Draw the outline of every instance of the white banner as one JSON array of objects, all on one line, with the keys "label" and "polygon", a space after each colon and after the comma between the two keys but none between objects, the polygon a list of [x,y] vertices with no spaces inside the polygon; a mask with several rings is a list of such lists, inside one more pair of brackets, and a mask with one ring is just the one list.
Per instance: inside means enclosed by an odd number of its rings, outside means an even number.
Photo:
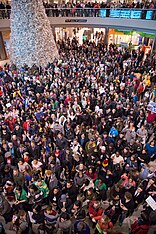
[{"label": "white banner", "polygon": [[147,110],[152,111],[150,112],[156,113],[156,103],[151,101],[151,103],[150,101],[147,107]]}]

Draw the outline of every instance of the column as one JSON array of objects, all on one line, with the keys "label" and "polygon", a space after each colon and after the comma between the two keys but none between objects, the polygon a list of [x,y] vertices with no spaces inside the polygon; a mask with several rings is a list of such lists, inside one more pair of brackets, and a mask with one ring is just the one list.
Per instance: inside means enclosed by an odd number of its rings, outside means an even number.
[{"label": "column", "polygon": [[2,32],[0,32],[0,59],[2,60],[6,60],[7,59],[7,55],[4,43],[3,39]]},{"label": "column", "polygon": [[108,46],[108,38],[109,28],[107,28],[109,27],[105,28],[105,33],[104,44]]},{"label": "column", "polygon": [[52,28],[52,32],[54,37],[55,42],[56,40],[56,36],[55,27],[54,26],[50,27]]},{"label": "column", "polygon": [[153,53],[154,52],[155,54],[156,50],[156,37],[154,38],[153,39],[153,40],[151,52]]}]

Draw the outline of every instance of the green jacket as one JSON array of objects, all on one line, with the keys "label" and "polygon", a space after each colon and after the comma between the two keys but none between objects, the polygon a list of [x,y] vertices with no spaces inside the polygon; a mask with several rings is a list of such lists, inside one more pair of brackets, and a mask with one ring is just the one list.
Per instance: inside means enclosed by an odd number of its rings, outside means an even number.
[{"label": "green jacket", "polygon": [[27,194],[25,190],[23,188],[20,195],[16,193],[16,192],[15,190],[15,195],[18,201],[27,200],[25,201],[29,200],[27,198]]},{"label": "green jacket", "polygon": [[42,185],[40,186],[37,185],[37,182],[35,182],[35,184],[39,190],[41,190],[43,192],[43,196],[44,198],[48,197],[49,193],[49,190],[47,185],[43,179],[42,181]]},{"label": "green jacket", "polygon": [[105,183],[102,183],[99,187],[98,183],[99,185],[99,179],[97,179],[94,184],[95,189],[98,188],[100,190],[104,189],[105,191],[107,188]]}]

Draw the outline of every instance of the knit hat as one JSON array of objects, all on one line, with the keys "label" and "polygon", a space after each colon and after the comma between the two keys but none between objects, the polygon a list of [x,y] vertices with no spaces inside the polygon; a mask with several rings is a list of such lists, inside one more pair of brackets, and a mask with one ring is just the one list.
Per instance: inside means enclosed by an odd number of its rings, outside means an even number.
[{"label": "knit hat", "polygon": [[61,196],[60,202],[66,202],[66,196],[67,195],[63,194]]},{"label": "knit hat", "polygon": [[106,167],[108,166],[108,159],[105,159],[102,164],[105,168]]}]

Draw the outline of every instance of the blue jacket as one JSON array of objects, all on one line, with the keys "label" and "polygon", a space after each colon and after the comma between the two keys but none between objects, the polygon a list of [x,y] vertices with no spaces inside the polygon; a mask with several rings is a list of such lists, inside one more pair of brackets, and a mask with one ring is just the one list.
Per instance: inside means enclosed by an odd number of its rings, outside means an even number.
[{"label": "blue jacket", "polygon": [[[90,234],[90,228],[89,227],[84,221],[81,220],[77,221],[74,225],[74,233],[77,234]],[[82,221],[83,222],[85,226],[84,230],[80,231],[79,229],[79,225]]]},{"label": "blue jacket", "polygon": [[146,148],[148,152],[148,156],[151,157],[153,154],[156,155],[156,146],[152,147],[151,148],[150,144],[146,144],[145,148]]},{"label": "blue jacket", "polygon": [[113,127],[110,129],[109,136],[111,137],[113,137],[116,136],[114,137],[118,136],[118,130]]}]

